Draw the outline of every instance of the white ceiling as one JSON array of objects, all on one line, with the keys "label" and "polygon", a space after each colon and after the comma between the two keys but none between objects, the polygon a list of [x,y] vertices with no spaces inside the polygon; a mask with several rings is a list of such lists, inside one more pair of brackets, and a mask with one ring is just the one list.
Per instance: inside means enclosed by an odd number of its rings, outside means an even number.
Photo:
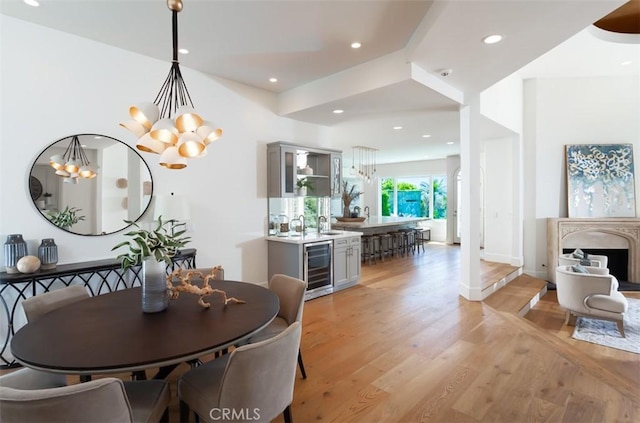
[{"label": "white ceiling", "polygon": [[[184,0],[184,10],[178,15],[180,47],[188,48],[190,53],[179,57],[183,66],[273,92],[279,99],[281,115],[337,128],[336,147],[344,150],[346,160],[350,160],[351,145],[365,145],[379,149],[379,162],[408,161],[426,158],[440,158],[459,152],[458,144],[445,144],[458,139],[458,104],[464,93],[480,92],[520,69],[524,78],[640,74],[640,44],[619,44],[602,41],[585,30],[593,22],[623,4],[623,0],[594,0],[504,1],[332,0]],[[0,13],[167,61],[171,59],[171,14],[163,0],[41,0],[38,8],[29,7],[20,0],[1,0]],[[509,132],[487,121],[483,132],[486,137],[500,136]],[[503,42],[491,46],[481,43],[481,38],[494,32],[504,35]],[[349,48],[354,40],[364,44],[357,51]],[[453,69],[447,78],[440,76],[440,69]],[[280,80],[275,85],[267,81],[273,75]],[[330,112],[337,107],[346,112],[338,115]],[[631,65],[619,66],[624,60],[633,60]],[[392,130],[395,125],[403,125],[403,130]]]}]

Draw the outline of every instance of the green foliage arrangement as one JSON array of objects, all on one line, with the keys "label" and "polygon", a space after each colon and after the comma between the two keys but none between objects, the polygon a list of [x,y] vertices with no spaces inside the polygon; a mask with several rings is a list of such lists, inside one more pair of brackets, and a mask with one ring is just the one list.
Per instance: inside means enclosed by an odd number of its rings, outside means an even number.
[{"label": "green foliage arrangement", "polygon": [[[172,259],[176,254],[179,248],[184,247],[192,238],[183,236],[186,231],[184,223],[180,224],[174,224],[174,221],[163,221],[160,215],[156,228],[153,230],[142,229],[136,222],[132,221],[124,220],[124,222],[138,229],[126,233],[125,236],[131,237],[131,239],[120,243],[113,247],[111,251],[127,246],[129,251],[119,255],[116,258],[121,260],[122,268],[126,270],[133,266],[141,264],[144,258],[153,256],[158,261],[162,261],[168,264],[172,264]],[[177,231],[176,228],[182,228]]]},{"label": "green foliage arrangement", "polygon": [[306,187],[311,193],[314,190],[313,181],[308,178],[302,178],[297,180],[296,184],[298,188],[302,188]]},{"label": "green foliage arrangement", "polygon": [[82,209],[66,206],[64,210],[60,211],[52,211],[48,212],[46,217],[55,225],[61,228],[65,229],[69,229],[73,225],[81,221],[85,220],[85,216],[79,215],[78,214]]}]

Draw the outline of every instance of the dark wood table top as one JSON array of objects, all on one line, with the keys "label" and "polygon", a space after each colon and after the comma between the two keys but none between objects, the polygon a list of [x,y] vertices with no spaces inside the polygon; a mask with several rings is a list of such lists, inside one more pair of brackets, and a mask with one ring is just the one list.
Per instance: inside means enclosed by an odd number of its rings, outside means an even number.
[{"label": "dark wood table top", "polygon": [[224,290],[228,296],[244,300],[245,304],[230,303],[224,307],[222,296],[215,294],[204,299],[211,304],[211,308],[205,309],[197,304],[198,296],[181,293],[178,299],[170,301],[168,309],[158,313],[143,313],[141,307],[141,288],[132,288],[96,296],[52,311],[42,318],[21,328],[13,337],[11,343],[12,353],[19,362],[28,367],[70,374],[95,374],[133,371],[170,365],[197,358],[203,355],[226,348],[249,337],[270,323],[279,311],[279,298],[266,288],[248,283],[229,281],[216,281],[212,287]]}]

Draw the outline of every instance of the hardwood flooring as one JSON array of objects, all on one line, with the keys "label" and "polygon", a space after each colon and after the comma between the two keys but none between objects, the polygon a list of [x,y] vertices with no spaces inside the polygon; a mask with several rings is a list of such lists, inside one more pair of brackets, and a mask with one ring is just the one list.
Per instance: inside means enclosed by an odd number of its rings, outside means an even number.
[{"label": "hardwood flooring", "polygon": [[[523,318],[517,315],[545,285],[543,281],[522,275],[483,302],[469,302],[458,295],[459,267],[459,248],[431,242],[426,244],[426,252],[370,266],[363,265],[362,280],[358,286],[305,303],[301,348],[308,378],[296,380],[292,413],[294,422],[446,422],[640,422],[640,355],[634,354],[571,339],[571,328],[563,326],[564,314],[558,306],[554,291],[548,292]],[[514,269],[510,266],[483,263],[481,272],[500,278]],[[187,366],[181,366],[170,378],[174,399],[171,409],[171,422],[179,421],[175,379]],[[640,298],[640,293],[624,292],[629,297]],[[283,422],[282,415],[274,421]]]}]

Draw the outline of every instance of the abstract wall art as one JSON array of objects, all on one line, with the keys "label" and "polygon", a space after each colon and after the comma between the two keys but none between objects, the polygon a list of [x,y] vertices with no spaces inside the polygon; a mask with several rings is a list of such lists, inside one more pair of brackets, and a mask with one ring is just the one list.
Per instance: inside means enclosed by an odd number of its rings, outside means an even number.
[{"label": "abstract wall art", "polygon": [[568,212],[570,218],[593,217],[635,217],[635,190],[633,156],[633,144],[589,144],[587,145],[566,145]]}]

